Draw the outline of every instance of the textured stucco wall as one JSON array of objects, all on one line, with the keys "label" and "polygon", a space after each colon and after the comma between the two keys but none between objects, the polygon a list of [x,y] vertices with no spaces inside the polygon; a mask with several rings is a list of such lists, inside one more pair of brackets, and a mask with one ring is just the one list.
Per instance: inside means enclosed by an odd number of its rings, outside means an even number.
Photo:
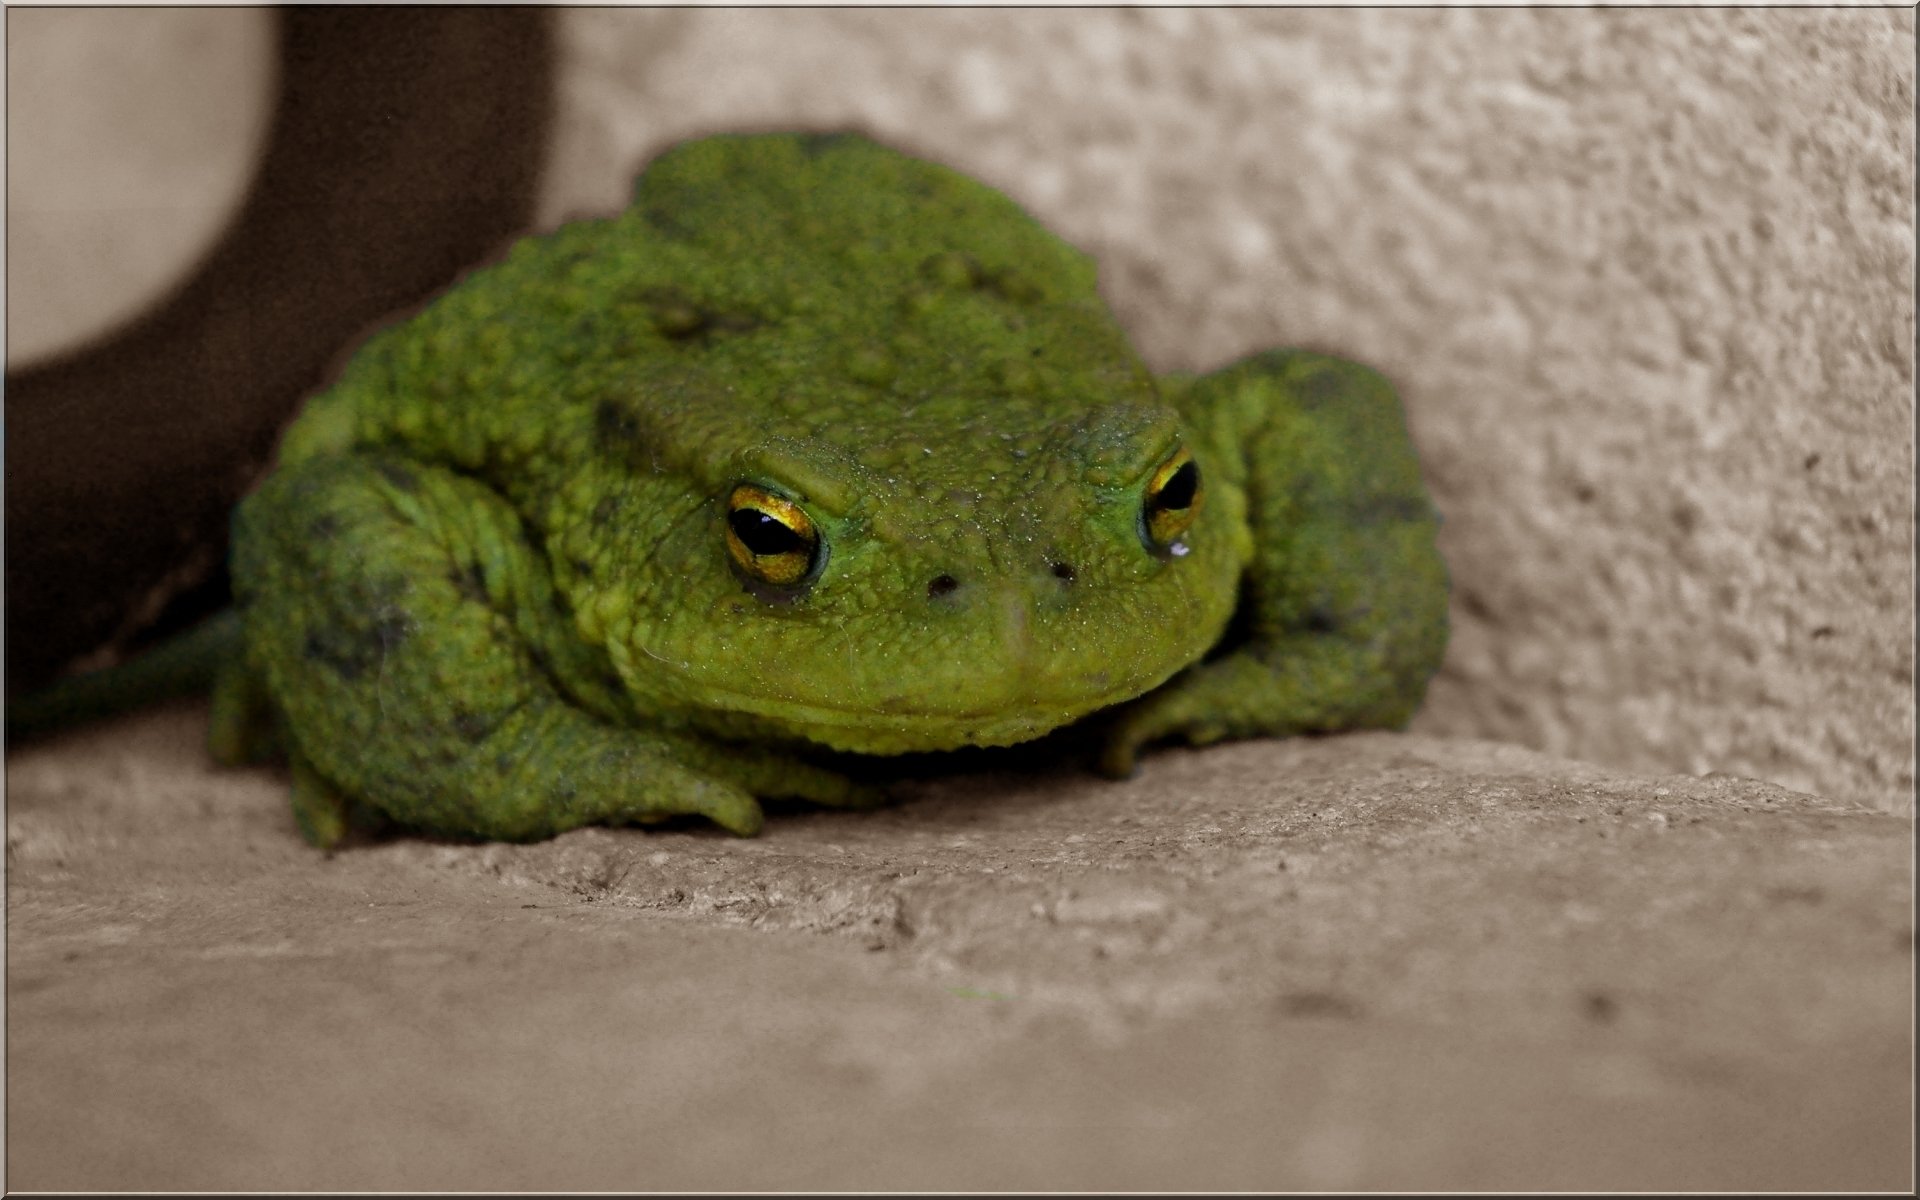
[{"label": "textured stucco wall", "polygon": [[672,140],[726,128],[855,126],[995,182],[1100,260],[1106,293],[1156,366],[1207,367],[1274,343],[1333,350],[1378,365],[1400,384],[1441,510],[1455,586],[1453,647],[1416,730],[1500,738],[1629,768],[1732,772],[1879,807],[1911,809],[1913,786],[1913,14],[1909,11],[590,11],[565,12],[562,120],[543,210],[548,221],[619,207],[636,164]]}]

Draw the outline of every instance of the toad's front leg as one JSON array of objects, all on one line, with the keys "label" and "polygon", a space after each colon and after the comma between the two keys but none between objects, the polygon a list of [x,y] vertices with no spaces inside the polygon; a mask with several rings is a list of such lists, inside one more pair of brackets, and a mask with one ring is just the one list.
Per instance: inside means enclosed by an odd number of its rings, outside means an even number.
[{"label": "toad's front leg", "polygon": [[776,753],[637,726],[602,652],[578,638],[553,586],[542,554],[506,501],[479,481],[397,456],[358,452],[281,467],[235,514],[233,577],[247,629],[248,668],[279,714],[296,768],[296,807],[310,840],[328,845],[343,833],[349,807],[361,804],[406,827],[455,835],[529,841],[589,823],[645,823],[680,814],[702,815],[739,834],[752,834],[763,822],[756,795],[782,795],[836,804],[864,798],[845,778]]},{"label": "toad's front leg", "polygon": [[1437,524],[1397,398],[1379,374],[1349,362],[1309,353],[1275,350],[1186,383],[1181,405],[1206,438],[1227,485],[1242,488],[1253,544],[1231,640],[1208,659],[1117,714],[1103,751],[1102,770],[1118,775],[1130,774],[1140,747],[1175,736],[1199,745],[1225,738],[1403,726],[1417,708],[1447,640],[1448,575],[1435,547]]}]

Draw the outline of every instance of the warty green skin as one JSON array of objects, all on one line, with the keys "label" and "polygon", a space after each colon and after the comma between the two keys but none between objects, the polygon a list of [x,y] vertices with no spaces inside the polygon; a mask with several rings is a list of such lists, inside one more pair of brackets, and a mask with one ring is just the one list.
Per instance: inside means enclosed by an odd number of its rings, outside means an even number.
[{"label": "warty green skin", "polygon": [[[714,137],[678,146],[648,166],[626,213],[524,241],[409,320],[372,338],[286,434],[276,471],[236,510],[232,568],[248,653],[216,688],[214,752],[234,761],[277,741],[291,754],[296,812],[310,840],[329,846],[361,818],[450,834],[525,841],[588,823],[639,823],[697,813],[741,834],[761,827],[760,797],[861,806],[879,794],[809,760],[815,748],[879,755],[1020,742],[1106,709],[1102,770],[1125,775],[1145,744],[1404,724],[1417,705],[1446,643],[1446,575],[1434,547],[1435,522],[1395,395],[1374,372],[1320,355],[1271,351],[1205,376],[1154,377],[1096,295],[1093,265],[987,186],[851,135]],[[796,503],[820,532],[819,565],[801,586],[773,587],[737,567],[724,542],[730,493],[745,482]],[[1143,502],[1152,474],[1183,446],[1199,468],[1203,492],[1191,527],[1170,546],[1143,537]]]}]

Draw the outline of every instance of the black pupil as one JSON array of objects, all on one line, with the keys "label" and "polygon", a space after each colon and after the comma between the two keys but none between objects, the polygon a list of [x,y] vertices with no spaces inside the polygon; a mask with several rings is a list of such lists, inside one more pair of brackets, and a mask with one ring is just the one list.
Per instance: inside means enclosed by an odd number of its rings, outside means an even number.
[{"label": "black pupil", "polygon": [[1198,486],[1198,468],[1191,460],[1180,466],[1150,501],[1153,508],[1166,510],[1184,510],[1192,505]]},{"label": "black pupil", "polygon": [[763,512],[749,508],[738,508],[729,513],[729,523],[734,534],[747,549],[757,557],[810,552],[810,544],[787,526]]}]

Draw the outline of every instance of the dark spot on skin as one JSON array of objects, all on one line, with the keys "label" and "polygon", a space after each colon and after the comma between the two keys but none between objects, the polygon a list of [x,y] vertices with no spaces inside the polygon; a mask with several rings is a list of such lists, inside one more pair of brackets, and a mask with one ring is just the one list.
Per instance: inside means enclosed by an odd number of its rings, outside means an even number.
[{"label": "dark spot on skin", "polygon": [[1305,407],[1319,407],[1342,400],[1349,394],[1348,380],[1339,373],[1331,371],[1319,371],[1296,381],[1293,386],[1294,393],[1298,401]]},{"label": "dark spot on skin", "polygon": [[578,787],[573,779],[563,776],[556,779],[550,788],[548,794],[549,803],[558,809],[569,809],[578,795]]},{"label": "dark spot on skin", "polygon": [[1387,495],[1376,495],[1357,498],[1347,508],[1345,516],[1349,524],[1357,526],[1397,523],[1414,523],[1432,520],[1432,508],[1423,497]]},{"label": "dark spot on skin", "polygon": [[604,399],[596,406],[594,418],[596,438],[603,449],[625,453],[639,440],[641,428],[638,415],[618,400]]},{"label": "dark spot on skin", "polygon": [[603,530],[612,524],[620,509],[618,498],[610,496],[602,498],[590,512],[590,523],[595,530]]},{"label": "dark spot on skin", "polygon": [[401,610],[387,610],[378,614],[370,631],[383,653],[389,653],[398,648],[410,632],[412,623],[411,615]]},{"label": "dark spot on skin", "polygon": [[930,581],[927,590],[928,598],[935,599],[946,596],[956,590],[960,584],[950,575],[943,574]]},{"label": "dark spot on skin", "polygon": [[1309,611],[1304,617],[1300,626],[1305,632],[1324,634],[1336,631],[1339,627],[1339,623],[1334,613],[1322,608],[1316,608]]},{"label": "dark spot on skin", "polygon": [[515,760],[511,754],[503,753],[496,757],[494,765],[496,772],[502,776],[510,775],[516,765]]},{"label": "dark spot on skin", "polygon": [[370,664],[363,656],[361,644],[342,638],[340,631],[329,629],[309,629],[301,652],[307,660],[328,668],[349,684],[358,680]]},{"label": "dark spot on skin", "polygon": [[846,132],[800,134],[795,142],[801,154],[809,158],[816,158],[836,148],[859,140],[857,136]]},{"label": "dark spot on skin", "polygon": [[590,580],[593,576],[593,568],[591,563],[584,559],[574,558],[571,565],[577,576],[581,578]]},{"label": "dark spot on skin", "polygon": [[470,744],[478,743],[485,740],[492,731],[493,725],[485,716],[462,709],[456,711],[452,724],[455,732],[462,740]]},{"label": "dark spot on skin", "polygon": [[555,614],[564,619],[571,619],[574,611],[570,601],[564,593],[555,590],[550,597],[550,608]]},{"label": "dark spot on skin", "polygon": [[1595,990],[1587,993],[1582,997],[1582,1010],[1587,1019],[1599,1024],[1611,1024],[1619,1015],[1619,1005],[1611,996],[1604,992]]},{"label": "dark spot on skin", "polygon": [[680,207],[670,202],[658,201],[643,206],[641,215],[644,222],[664,239],[674,241],[686,239],[694,233],[693,227],[684,220]]},{"label": "dark spot on skin", "polygon": [[515,527],[516,536],[521,545],[537,556],[544,557],[545,553],[544,546],[532,528],[523,522],[518,522]]},{"label": "dark spot on skin", "polygon": [[1290,1017],[1323,1017],[1343,1019],[1356,1019],[1361,1016],[1360,1006],[1350,998],[1331,992],[1311,990],[1286,993],[1279,998],[1278,1007],[1283,1014]]},{"label": "dark spot on skin", "polygon": [[717,336],[749,333],[761,327],[764,323],[758,318],[747,314],[729,313],[701,310],[696,314],[696,322],[682,332],[668,335],[675,341],[705,341]]},{"label": "dark spot on skin", "polygon": [[1811,630],[1810,637],[1814,639],[1824,639],[1835,635],[1836,631],[1834,627],[1830,625],[1823,625]]},{"label": "dark spot on skin", "polygon": [[341,528],[341,522],[336,513],[322,513],[309,523],[307,532],[310,539],[314,541],[328,541],[337,536]]},{"label": "dark spot on skin", "polygon": [[449,571],[449,579],[463,599],[473,603],[485,605],[490,603],[484,573],[478,564],[468,564],[464,566],[456,565]]},{"label": "dark spot on skin", "polygon": [[358,629],[324,626],[309,628],[302,650],[304,657],[328,669],[341,679],[350,683],[357,681],[404,641],[409,631],[410,621],[408,614],[397,610],[388,610],[377,615],[372,624]]},{"label": "dark spot on skin", "polygon": [[382,461],[375,464],[375,470],[391,485],[402,492],[413,493],[418,491],[420,484],[418,476],[410,470],[400,464],[388,461]]},{"label": "dark spot on skin", "polygon": [[551,660],[542,648],[535,646],[529,646],[527,651],[530,662],[539,673],[545,677],[551,679],[555,677],[555,670]]},{"label": "dark spot on skin", "polygon": [[1074,567],[1070,564],[1063,562],[1054,562],[1051,568],[1052,575],[1064,584],[1070,584],[1074,581],[1076,574]]}]

